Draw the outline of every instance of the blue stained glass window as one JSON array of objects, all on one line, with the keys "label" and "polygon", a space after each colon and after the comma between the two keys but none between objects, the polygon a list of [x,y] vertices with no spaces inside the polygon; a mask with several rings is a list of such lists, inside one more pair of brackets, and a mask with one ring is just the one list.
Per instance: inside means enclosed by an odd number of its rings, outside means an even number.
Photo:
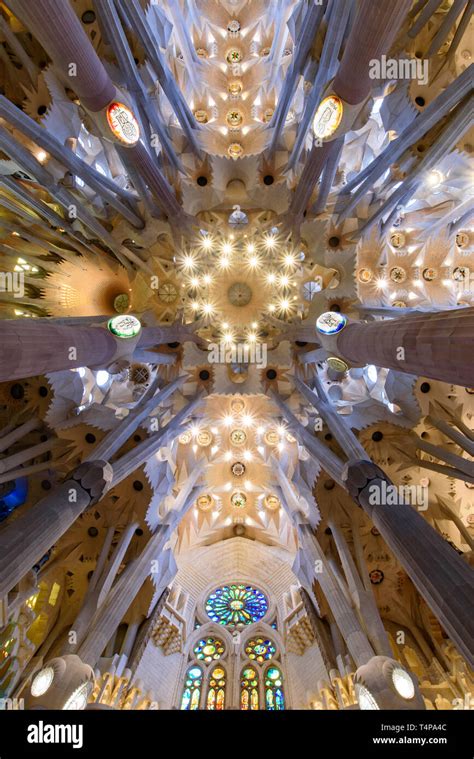
[{"label": "blue stained glass window", "polygon": [[232,584],[217,588],[208,598],[205,606],[206,612],[211,620],[219,624],[231,627],[239,627],[259,621],[266,613],[268,609],[268,602],[264,594],[253,586],[241,584]]},{"label": "blue stained glass window", "polygon": [[23,505],[27,499],[28,491],[28,481],[26,477],[21,477],[11,482],[0,486],[0,522],[4,520],[19,506]]},{"label": "blue stained glass window", "polygon": [[285,702],[284,698],[282,673],[278,667],[272,666],[267,669],[265,677],[265,706],[266,710],[285,710]]},{"label": "blue stained glass window", "polygon": [[186,676],[181,703],[181,710],[196,710],[199,708],[202,683],[202,671],[200,667],[192,666],[188,671]]}]

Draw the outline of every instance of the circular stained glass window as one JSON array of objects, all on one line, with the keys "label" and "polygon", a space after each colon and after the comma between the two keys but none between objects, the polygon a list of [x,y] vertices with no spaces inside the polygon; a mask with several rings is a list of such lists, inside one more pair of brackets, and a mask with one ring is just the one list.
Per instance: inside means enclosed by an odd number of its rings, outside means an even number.
[{"label": "circular stained glass window", "polygon": [[202,660],[208,663],[214,660],[220,659],[226,649],[222,641],[213,637],[208,638],[199,640],[194,648],[194,654],[198,660]]},{"label": "circular stained glass window", "polygon": [[241,584],[230,584],[216,589],[208,598],[205,606],[206,612],[211,620],[219,624],[231,627],[244,626],[258,621],[263,618],[268,609],[268,602],[264,594],[252,586]]},{"label": "circular stained glass window", "polygon": [[270,639],[266,639],[262,637],[252,639],[248,642],[245,648],[245,652],[249,659],[261,663],[272,658],[276,654],[276,649],[273,643]]}]

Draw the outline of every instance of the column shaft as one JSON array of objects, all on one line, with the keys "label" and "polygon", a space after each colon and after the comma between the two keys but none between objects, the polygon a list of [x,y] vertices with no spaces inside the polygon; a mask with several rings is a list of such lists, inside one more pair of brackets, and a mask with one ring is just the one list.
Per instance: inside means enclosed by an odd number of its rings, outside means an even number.
[{"label": "column shaft", "polygon": [[311,556],[312,562],[321,562],[322,571],[316,572],[315,577],[327,601],[338,627],[350,653],[357,667],[367,662],[375,655],[374,651],[355,614],[333,576],[325,556],[309,525],[300,525],[300,538],[305,549]]},{"label": "column shaft", "polygon": [[387,544],[406,571],[414,584],[470,666],[474,666],[474,572],[449,544],[413,507],[402,502],[387,505],[386,486],[393,486],[382,470],[370,461],[349,463],[347,470],[347,481],[349,493],[371,518]]},{"label": "column shaft", "polygon": [[359,365],[370,364],[420,376],[468,387],[474,383],[474,307],[437,312],[411,314],[398,319],[349,324],[337,337],[337,348],[341,356],[349,361]]},{"label": "column shaft", "polygon": [[[3,320],[2,325],[2,333],[0,345],[0,382],[34,376],[56,371],[78,367],[99,365],[110,362],[117,352],[117,341],[109,331],[100,327],[72,327],[52,323],[48,320],[20,319],[18,320]],[[70,359],[74,354],[78,357]],[[75,348],[76,354],[71,353]]]},{"label": "column shaft", "polygon": [[[18,518],[3,527],[0,531],[0,597],[9,592],[34,565],[57,541],[73,523],[78,516],[86,509],[90,502],[90,494],[75,481],[69,480],[58,486],[52,494],[46,496],[24,512],[19,514]],[[68,496],[73,488],[76,492],[76,501],[71,503]]]},{"label": "column shaft", "polygon": [[389,2],[374,2],[374,0],[361,0],[358,7],[358,11],[345,48],[343,57],[334,82],[334,91],[347,102],[353,104],[361,103],[368,95],[374,82],[370,77],[370,60],[380,59],[381,55],[388,52],[400,28],[402,22],[411,5],[411,0],[393,0]]},{"label": "column shaft", "polygon": [[[95,51],[88,37],[68,0],[59,3],[55,0],[16,0],[9,4],[13,11],[34,35],[59,68],[72,90],[76,92],[85,107],[92,111],[99,111],[112,101],[115,95],[115,87]],[[72,63],[77,68],[70,68]]]}]

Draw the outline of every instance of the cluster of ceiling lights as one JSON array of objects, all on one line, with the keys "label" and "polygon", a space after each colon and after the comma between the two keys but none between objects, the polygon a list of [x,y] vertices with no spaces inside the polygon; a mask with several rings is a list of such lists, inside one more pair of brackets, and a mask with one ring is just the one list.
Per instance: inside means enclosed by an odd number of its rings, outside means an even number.
[{"label": "cluster of ceiling lights", "polygon": [[[194,317],[211,317],[216,315],[218,309],[209,292],[220,273],[235,272],[240,275],[261,277],[262,283],[272,289],[273,297],[265,307],[266,313],[283,317],[292,316],[298,297],[294,290],[298,287],[297,276],[301,271],[301,266],[305,252],[292,250],[290,242],[279,239],[275,230],[252,239],[244,238],[236,240],[233,235],[226,239],[202,232],[197,244],[183,251],[176,259],[177,266],[184,272],[186,279],[183,287],[187,287],[190,307]],[[250,343],[258,341],[257,327],[259,323],[255,322],[243,329],[244,339]],[[225,321],[221,324],[223,340],[231,345],[238,337]]]}]

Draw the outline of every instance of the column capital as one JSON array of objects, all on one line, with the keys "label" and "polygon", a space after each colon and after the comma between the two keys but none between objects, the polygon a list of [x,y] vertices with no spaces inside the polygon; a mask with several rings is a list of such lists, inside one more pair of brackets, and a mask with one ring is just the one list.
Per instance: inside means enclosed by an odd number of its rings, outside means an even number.
[{"label": "column capital", "polygon": [[349,494],[359,506],[362,506],[360,499],[360,495],[370,483],[379,480],[390,481],[384,471],[372,461],[366,461],[362,459],[358,461],[348,461],[343,470],[342,478]]},{"label": "column capital", "polygon": [[109,462],[102,460],[95,460],[81,464],[74,472],[71,479],[78,482],[85,491],[89,494],[91,499],[90,505],[96,504],[105,494],[111,486],[113,475],[113,468]]}]

